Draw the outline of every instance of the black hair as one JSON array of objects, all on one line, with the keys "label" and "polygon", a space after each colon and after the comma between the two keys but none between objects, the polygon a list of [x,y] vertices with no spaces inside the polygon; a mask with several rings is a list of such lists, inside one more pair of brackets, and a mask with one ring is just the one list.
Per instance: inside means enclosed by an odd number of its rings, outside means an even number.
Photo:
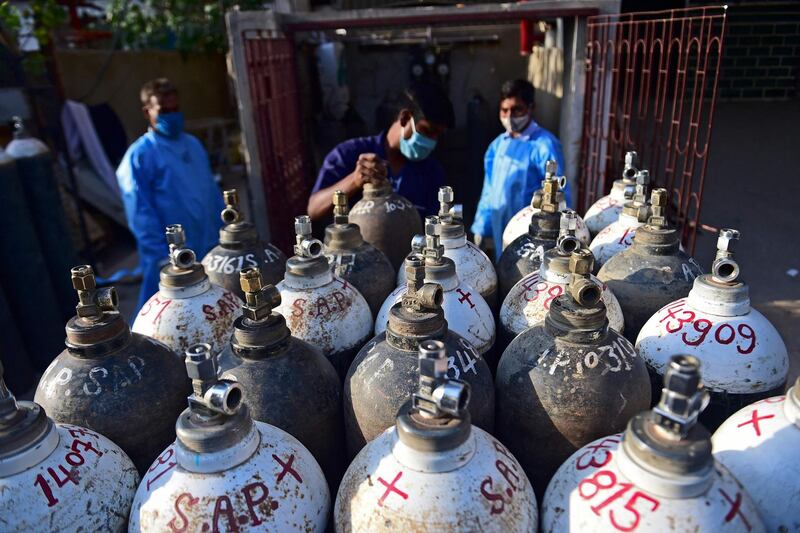
[{"label": "black hair", "polygon": [[168,78],[158,78],[150,80],[144,84],[140,90],[140,98],[143,106],[149,105],[151,97],[155,95],[160,97],[169,94],[177,93],[177,89]]},{"label": "black hair", "polygon": [[501,100],[508,98],[518,98],[525,102],[529,107],[533,106],[535,98],[535,90],[533,85],[528,80],[522,79],[507,80],[501,87]]},{"label": "black hair", "polygon": [[441,86],[427,82],[417,82],[404,91],[398,108],[398,112],[403,109],[409,109],[417,120],[424,118],[431,122],[444,125],[449,128],[454,128],[455,119],[453,106],[449,98]]}]

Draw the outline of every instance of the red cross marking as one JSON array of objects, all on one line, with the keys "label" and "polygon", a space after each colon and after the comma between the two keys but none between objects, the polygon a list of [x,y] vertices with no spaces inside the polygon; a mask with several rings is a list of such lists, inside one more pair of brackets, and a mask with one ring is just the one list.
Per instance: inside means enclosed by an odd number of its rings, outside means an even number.
[{"label": "red cross marking", "polygon": [[731,521],[738,515],[746,526],[748,531],[751,531],[751,526],[746,518],[741,511],[742,496],[741,493],[737,492],[733,500],[724,490],[720,488],[719,491],[727,501],[731,504],[731,508],[725,517],[725,521],[726,523]]},{"label": "red cross marking", "polygon": [[476,306],[471,302],[470,298],[471,294],[472,293],[468,292],[466,294],[462,291],[463,290],[459,288],[455,290],[462,296],[458,299],[459,303],[463,303],[465,301],[469,304],[470,308],[474,308]]},{"label": "red cross marking", "polygon": [[749,420],[738,425],[737,427],[742,427],[746,425],[753,424],[753,426],[757,436],[761,437],[761,433],[759,424],[759,420],[763,420],[773,418],[776,416],[773,414],[758,417],[756,408],[752,413],[752,418]]},{"label": "red cross marking", "polygon": [[395,477],[391,483],[387,483],[383,478],[379,477],[378,481],[386,487],[386,490],[379,500],[378,503],[379,506],[383,506],[385,500],[389,495],[390,493],[394,492],[401,496],[404,500],[408,498],[408,494],[402,491],[396,487],[396,483],[401,477],[403,472],[401,470]]},{"label": "red cross marking", "polygon": [[276,479],[280,483],[287,473],[291,474],[297,481],[298,483],[302,483],[302,479],[296,470],[295,471],[292,467],[295,458],[294,454],[290,454],[288,461],[284,463],[276,454],[272,454],[273,459],[280,464],[283,470],[279,474]]},{"label": "red cross marking", "polygon": [[343,279],[337,279],[342,285],[342,289],[347,289],[349,286],[347,280]]}]

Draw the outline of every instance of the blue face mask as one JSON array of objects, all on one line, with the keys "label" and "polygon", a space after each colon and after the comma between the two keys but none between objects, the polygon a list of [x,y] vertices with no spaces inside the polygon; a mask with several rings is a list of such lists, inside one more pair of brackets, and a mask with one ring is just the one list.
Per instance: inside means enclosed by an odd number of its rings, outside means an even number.
[{"label": "blue face mask", "polygon": [[182,112],[177,111],[167,113],[159,114],[156,120],[155,130],[162,135],[169,138],[177,138],[183,130],[184,124],[184,117]]},{"label": "blue face mask", "polygon": [[401,153],[408,159],[412,161],[419,161],[424,159],[429,156],[436,146],[437,141],[425,136],[417,131],[415,127],[415,123],[412,116],[411,121],[412,136],[405,140],[405,126],[401,129],[400,147]]}]

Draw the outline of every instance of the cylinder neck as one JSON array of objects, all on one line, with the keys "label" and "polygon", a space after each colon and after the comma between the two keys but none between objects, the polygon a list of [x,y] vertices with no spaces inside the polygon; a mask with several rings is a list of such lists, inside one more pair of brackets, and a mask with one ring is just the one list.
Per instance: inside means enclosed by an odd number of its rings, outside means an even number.
[{"label": "cylinder neck", "polygon": [[327,258],[320,256],[313,258],[308,258],[293,256],[287,260],[286,267],[286,275],[284,281],[285,284],[293,288],[316,288],[330,283],[334,280]]},{"label": "cylinder neck", "polygon": [[185,288],[200,283],[208,278],[201,264],[196,263],[187,268],[183,268],[177,267],[172,264],[168,264],[163,267],[160,272],[160,285],[169,288]]},{"label": "cylinder neck", "polygon": [[425,273],[425,283],[437,283],[441,285],[444,291],[455,290],[459,283],[459,279],[456,272],[455,263],[449,258],[443,257],[429,265],[426,260]]},{"label": "cylinder neck", "polygon": [[542,264],[539,273],[540,279],[554,283],[560,283],[564,284],[568,283],[571,275],[569,268],[569,255],[561,254],[556,248],[552,248],[544,253]]},{"label": "cylinder neck", "polygon": [[585,307],[574,301],[567,293],[553,300],[549,311],[545,318],[545,328],[552,336],[580,344],[589,344],[597,342],[608,335],[608,323],[605,304],[601,300],[593,306]]},{"label": "cylinder neck", "polygon": [[638,228],[633,238],[633,243],[632,247],[636,250],[647,255],[676,255],[680,249],[680,242],[677,230],[666,227],[661,227],[648,224]]},{"label": "cylinder neck", "polygon": [[234,323],[234,329],[231,341],[231,345],[235,353],[241,357],[249,359],[258,359],[282,353],[288,345],[291,333],[286,324],[285,318],[274,312],[266,318],[261,320],[253,320],[244,316],[237,317]]},{"label": "cylinder neck", "polygon": [[690,306],[700,311],[719,316],[741,316],[750,312],[749,288],[747,284],[738,280],[729,283],[716,281],[712,274],[703,274],[694,280],[693,287],[689,293],[687,301]]},{"label": "cylinder neck", "polygon": [[184,410],[176,424],[176,431],[178,447],[178,460],[182,467],[193,472],[216,472],[226,470],[244,462],[253,454],[261,441],[246,405],[242,405],[234,415],[230,416],[216,413],[209,415],[201,414],[191,408]]},{"label": "cylinder neck", "polygon": [[784,405],[784,413],[789,421],[799,429],[800,429],[800,377],[795,382],[794,386],[787,391],[786,398]]},{"label": "cylinder neck", "polygon": [[407,402],[398,413],[396,424],[399,440],[406,446],[418,452],[446,452],[460,447],[469,439],[471,432],[471,424],[469,412],[460,417],[445,416],[441,417],[426,417],[412,408],[411,402]]},{"label": "cylinder neck", "polygon": [[528,233],[532,238],[540,240],[550,240],[554,241],[559,237],[560,223],[560,212],[551,213],[540,211],[531,216]]},{"label": "cylinder neck", "polygon": [[245,221],[226,225],[220,229],[220,245],[225,248],[238,250],[256,247],[259,241],[259,237],[255,227],[252,223]]},{"label": "cylinder neck", "polygon": [[381,197],[386,197],[392,194],[393,190],[389,182],[387,181],[382,181],[378,183],[365,183],[363,187],[363,198],[373,199]]},{"label": "cylinder neck", "polygon": [[346,223],[342,224],[332,224],[326,227],[325,232],[324,242],[326,250],[339,251],[351,251],[363,245],[364,241],[359,226],[352,223]]},{"label": "cylinder neck", "polygon": [[409,309],[399,302],[390,309],[386,335],[387,342],[393,347],[405,351],[411,351],[415,352],[419,343],[425,340],[436,339],[443,339],[447,333],[448,326],[441,308],[420,310]]}]

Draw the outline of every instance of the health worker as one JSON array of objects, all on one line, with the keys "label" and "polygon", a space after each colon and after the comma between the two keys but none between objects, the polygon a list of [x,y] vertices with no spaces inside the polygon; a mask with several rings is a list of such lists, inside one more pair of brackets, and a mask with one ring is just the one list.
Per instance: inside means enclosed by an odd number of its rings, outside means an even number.
[{"label": "health worker", "polygon": [[[534,193],[540,186],[545,174],[545,168],[547,160],[555,160],[558,164],[558,172],[564,172],[564,160],[561,144],[553,134],[537,124],[532,117],[535,106],[533,85],[527,80],[518,79],[505,82],[501,89],[499,119],[506,131],[500,135],[489,145],[484,158],[485,177],[482,192],[471,229],[476,244],[489,254],[493,251],[498,261],[502,251],[502,235],[506,225],[515,214],[529,204]],[[568,187],[564,192],[567,205],[571,205]]]},{"label": "health worker", "polygon": [[339,144],[325,157],[308,203],[308,213],[312,220],[325,219],[332,211],[331,196],[337,190],[342,190],[348,195],[351,206],[360,199],[363,185],[370,180],[378,181],[388,178],[394,190],[414,204],[422,217],[437,214],[439,207],[437,194],[440,187],[446,184],[444,168],[431,154],[446,129],[454,126],[454,113],[452,103],[441,87],[430,83],[418,83],[404,90],[395,120],[388,129],[373,136],[350,139]]},{"label": "health worker", "polygon": [[164,229],[170,224],[182,224],[186,234],[187,244],[201,259],[217,242],[221,225],[219,213],[224,207],[221,193],[214,180],[207,153],[198,139],[183,130],[184,120],[176,87],[165,77],[146,82],[140,92],[143,113],[149,129],[129,147],[116,172],[129,227],[136,239],[143,276],[137,308],[137,312],[152,294],[158,291],[160,267],[167,262],[168,250]]}]

